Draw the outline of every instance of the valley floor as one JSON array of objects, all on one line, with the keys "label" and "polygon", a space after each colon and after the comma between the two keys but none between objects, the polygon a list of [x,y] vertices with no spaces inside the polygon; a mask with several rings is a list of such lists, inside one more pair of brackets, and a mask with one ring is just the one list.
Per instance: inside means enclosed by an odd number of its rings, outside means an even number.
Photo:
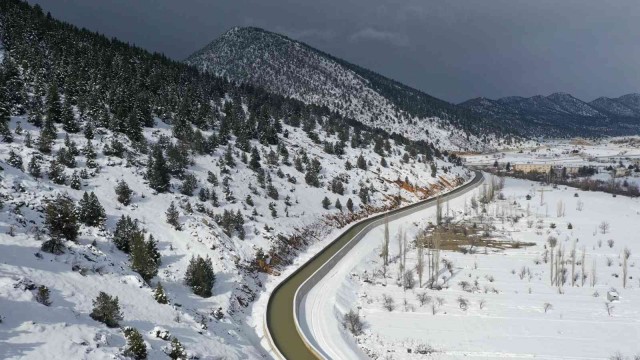
[{"label": "valley floor", "polygon": [[[308,309],[316,320],[310,326],[333,351],[363,350],[369,357],[383,359],[418,359],[431,352],[435,358],[455,359],[470,358],[606,359],[618,353],[630,359],[639,354],[640,322],[640,271],[637,260],[640,244],[636,236],[640,230],[640,200],[562,187],[555,189],[546,186],[542,205],[540,199],[540,183],[506,178],[500,199],[486,205],[486,213],[474,211],[470,205],[472,194],[449,203],[451,223],[459,225],[476,223],[479,227],[490,226],[490,238],[507,242],[507,249],[477,246],[472,251],[466,246],[463,252],[443,251],[440,256],[453,264],[451,272],[441,267],[438,281],[443,290],[431,290],[418,286],[404,291],[398,280],[398,244],[395,237],[401,226],[408,238],[407,269],[415,269],[417,253],[413,237],[430,221],[434,222],[435,209],[419,213],[412,217],[390,223],[391,241],[390,263],[386,276],[382,276],[381,249],[384,228],[373,230],[339,265],[322,286],[316,287]],[[556,254],[562,248],[566,281],[560,286],[550,284],[549,237],[557,238]],[[341,326],[343,315],[350,310],[357,310],[364,323],[364,333],[354,338]],[[623,287],[623,256],[625,248],[629,250],[627,284]],[[385,295],[393,299],[393,311],[388,311],[382,306]],[[608,292],[615,289],[621,300],[611,302],[607,300]],[[426,303],[421,306],[418,297],[422,293],[426,294]],[[576,267],[572,270],[572,252],[575,248]],[[608,228],[602,231],[602,223],[608,223]],[[467,302],[466,311],[460,302]]]}]

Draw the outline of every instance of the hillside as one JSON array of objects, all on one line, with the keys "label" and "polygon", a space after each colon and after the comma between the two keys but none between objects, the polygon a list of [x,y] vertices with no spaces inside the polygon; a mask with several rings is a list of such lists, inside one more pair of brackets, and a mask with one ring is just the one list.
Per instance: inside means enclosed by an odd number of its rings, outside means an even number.
[{"label": "hillside", "polygon": [[332,56],[288,37],[256,28],[249,27],[232,29],[189,57],[185,62],[197,67],[202,71],[225,77],[233,81],[257,85],[279,94],[301,100],[306,103],[326,106],[342,115],[356,119],[367,125],[404,135],[415,140],[427,139],[442,147],[452,149],[480,149],[491,143],[498,145],[504,141],[508,141],[513,133],[470,113],[467,110],[431,96],[376,73]]},{"label": "hillside", "polygon": [[566,93],[555,93],[545,97],[540,95],[527,98],[514,96],[493,100],[485,98],[476,98],[464,102],[458,105],[480,116],[490,119],[497,123],[516,125],[525,134],[529,136],[547,136],[556,137],[579,136],[627,135],[640,133],[640,94],[629,94],[613,99],[602,97],[588,103],[574,97]]},{"label": "hillside", "polygon": [[[416,141],[378,129],[324,107],[310,105],[248,85],[236,85],[218,77],[198,72],[195,68],[56,20],[19,0],[0,1],[0,59],[0,293],[0,359],[84,358],[101,359],[123,358],[129,349],[128,328],[138,329],[150,359],[164,359],[172,349],[171,338],[181,342],[189,358],[226,359],[260,358],[265,354],[255,329],[263,319],[252,316],[252,305],[268,280],[279,274],[303,251],[337,229],[373,213],[432,196],[469,178],[469,172],[460,166],[460,160],[429,141]],[[118,299],[122,318],[112,324],[99,322],[93,304],[101,291]],[[159,301],[157,286],[161,285],[168,301]],[[212,263],[192,261],[196,257],[209,258]],[[187,283],[187,270],[196,268],[194,274]]]}]

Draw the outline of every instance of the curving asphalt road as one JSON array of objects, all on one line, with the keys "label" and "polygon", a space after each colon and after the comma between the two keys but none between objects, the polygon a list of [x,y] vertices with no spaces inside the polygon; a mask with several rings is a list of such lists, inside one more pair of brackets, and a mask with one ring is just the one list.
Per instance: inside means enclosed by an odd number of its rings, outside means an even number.
[{"label": "curving asphalt road", "polygon": [[[273,291],[268,301],[266,319],[267,335],[275,348],[277,356],[292,360],[317,359],[322,357],[305,341],[304,336],[300,332],[294,312],[296,307],[294,303],[298,289],[331,259],[332,264],[336,259],[331,258],[337,253],[364,229],[383,219],[385,215],[397,217],[405,216],[433,205],[437,199],[432,198],[411,205],[372,217],[354,224],[339,237],[299,268],[276,287]],[[455,189],[443,196],[443,199],[455,197],[479,185],[484,180],[481,172],[476,171],[475,179]],[[363,236],[358,236],[358,240]]]}]

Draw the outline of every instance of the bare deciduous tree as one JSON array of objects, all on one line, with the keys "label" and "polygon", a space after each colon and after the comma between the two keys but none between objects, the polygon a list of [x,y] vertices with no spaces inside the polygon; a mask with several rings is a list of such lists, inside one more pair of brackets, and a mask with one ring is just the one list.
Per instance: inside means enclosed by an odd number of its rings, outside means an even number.
[{"label": "bare deciduous tree", "polygon": [[626,287],[628,276],[628,261],[631,255],[631,253],[629,249],[625,247],[625,248],[622,255],[623,257],[623,288],[627,288]]},{"label": "bare deciduous tree", "polygon": [[607,302],[605,302],[605,304],[606,310],[609,316],[613,315],[612,314],[612,310],[613,312],[614,307],[611,303]]},{"label": "bare deciduous tree", "polygon": [[417,251],[417,256],[416,271],[418,275],[419,283],[419,287],[421,288],[422,287],[422,283],[424,271],[424,237],[423,235],[419,235],[416,239]]},{"label": "bare deciduous tree", "polygon": [[466,311],[468,308],[468,300],[461,296],[459,297],[458,297],[457,301],[459,305],[460,309],[461,309],[464,311]]},{"label": "bare deciduous tree", "polygon": [[550,275],[551,285],[555,284],[554,283],[554,250],[557,244],[557,238],[552,236],[549,236],[548,241],[547,239],[550,249]]},{"label": "bare deciduous tree", "polygon": [[390,241],[389,236],[389,221],[388,216],[385,216],[384,229],[384,233],[383,246],[381,255],[383,260],[384,267],[388,266],[389,254],[389,245]]},{"label": "bare deciduous tree", "polygon": [[563,217],[565,213],[565,208],[564,204],[561,199],[557,204],[557,217]]},{"label": "bare deciduous tree", "polygon": [[405,312],[411,311],[411,312],[415,311],[415,308],[411,303],[410,304],[406,298],[403,301],[403,308]]},{"label": "bare deciduous tree", "polygon": [[586,260],[586,247],[584,246],[582,247],[581,264],[581,275],[582,273],[581,286],[583,286],[584,288],[585,281],[587,277],[586,272],[586,264],[585,266]]},{"label": "bare deciduous tree", "polygon": [[394,299],[390,296],[385,294],[383,294],[383,308],[390,312],[394,310],[395,308],[395,303]]},{"label": "bare deciduous tree", "polygon": [[609,230],[610,229],[610,225],[608,222],[604,221],[603,221],[599,224],[598,228],[599,226],[600,231],[602,234],[606,234]]},{"label": "bare deciduous tree", "polygon": [[416,296],[420,304],[420,306],[424,306],[426,304],[430,303],[432,299],[431,298],[426,292],[421,292],[423,293],[418,293]]},{"label": "bare deciduous tree", "polygon": [[343,322],[343,326],[350,332],[355,336],[359,335],[363,332],[364,325],[357,311],[351,310],[344,315]]},{"label": "bare deciduous tree", "polygon": [[409,269],[404,272],[403,279],[403,286],[404,290],[406,290],[411,289],[415,287],[415,281],[414,274],[413,270]]},{"label": "bare deciduous tree", "polygon": [[572,265],[571,272],[571,283],[572,287],[575,286],[575,283],[577,279],[575,274],[576,258],[577,254],[576,253],[576,240],[575,242],[574,240],[572,249],[570,254],[571,258]]},{"label": "bare deciduous tree", "polygon": [[543,308],[545,313],[546,313],[553,308],[552,304],[548,303],[544,303]]}]

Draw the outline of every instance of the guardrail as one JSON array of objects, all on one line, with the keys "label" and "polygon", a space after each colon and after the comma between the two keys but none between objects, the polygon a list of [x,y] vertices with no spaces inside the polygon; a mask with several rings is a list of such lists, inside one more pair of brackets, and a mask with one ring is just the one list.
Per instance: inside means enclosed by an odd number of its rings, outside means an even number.
[{"label": "guardrail", "polygon": [[[308,349],[312,353],[318,358],[325,359],[325,357],[320,350],[315,347],[301,328],[298,321],[298,311],[303,300],[307,293],[365,236],[371,229],[384,224],[385,219],[388,215],[389,222],[400,218],[431,207],[435,205],[436,198],[432,198],[398,209],[392,210],[358,222],[353,224],[339,236],[330,244],[309,260],[297,270],[291,274],[274,289],[272,293],[274,293],[293,276],[299,271],[313,261],[321,254],[325,252],[330,245],[338,241],[350,231],[356,227],[367,224],[342,247],[326,262],[322,265],[309,277],[299,286],[294,295],[293,308],[293,313],[296,330]],[[474,189],[485,179],[480,171],[475,171],[475,178],[471,181],[441,196],[442,201],[457,197]],[[286,359],[279,350],[272,339],[267,318],[267,314],[265,312],[265,335],[274,352],[275,356],[282,359]],[[270,297],[267,312],[271,302]]]}]

